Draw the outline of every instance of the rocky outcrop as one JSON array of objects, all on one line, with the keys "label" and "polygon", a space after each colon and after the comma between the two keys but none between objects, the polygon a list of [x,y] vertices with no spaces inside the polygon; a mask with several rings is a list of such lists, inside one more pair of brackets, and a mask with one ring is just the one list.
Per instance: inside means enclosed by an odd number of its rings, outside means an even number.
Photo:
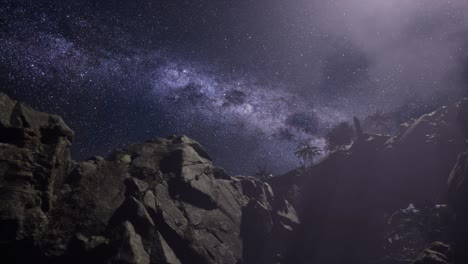
[{"label": "rocky outcrop", "polygon": [[83,162],[71,161],[69,153],[73,133],[59,117],[38,112],[0,93],[0,249],[8,263],[126,263],[131,264],[166,263],[262,263],[287,262],[299,223],[295,210],[288,201],[276,195],[268,184],[249,177],[232,177],[213,165],[210,156],[196,141],[184,136],[176,136],[155,139],[141,144],[132,145],[123,150],[116,150],[107,158],[95,157]]},{"label": "rocky outcrop", "polygon": [[0,241],[25,241],[37,238],[46,227],[47,223],[47,215],[51,213],[57,193],[57,186],[63,185],[63,178],[68,172],[71,165],[70,156],[70,147],[73,133],[58,116],[40,113],[21,103],[15,101],[0,93]]},{"label": "rocky outcrop", "polygon": [[384,246],[386,253],[386,257],[396,262],[409,263],[419,258],[422,251],[434,245],[433,241],[439,241],[438,244],[447,244],[451,241],[449,229],[450,230],[452,215],[450,208],[446,205],[427,206],[423,208],[417,208],[411,204],[405,209],[401,209],[391,215],[388,221]]},{"label": "rocky outcrop", "polygon": [[452,251],[450,247],[450,246],[440,242],[434,242],[430,247],[423,251],[413,263],[414,264],[448,264],[452,263]]},{"label": "rocky outcrop", "polygon": [[[409,259],[419,263],[466,263],[468,209],[467,182],[468,154],[460,152],[468,150],[468,99],[402,124],[398,133],[392,137],[362,132],[349,149],[332,152],[316,165],[264,181],[242,176],[232,177],[213,164],[209,155],[199,143],[185,136],[159,138],[112,152],[107,158],[95,157],[81,162],[71,161],[69,152],[74,134],[59,117],[39,112],[0,93],[0,251],[6,263],[118,263],[139,264],[162,263],[323,263],[399,263],[393,257],[383,259],[391,246],[395,256],[403,256],[407,264]],[[453,212],[455,212],[454,247],[444,245],[448,241],[446,228]],[[419,252],[434,240],[444,241],[432,245],[418,256]],[[437,204],[449,202],[449,207]],[[449,173],[449,189],[446,184]]]},{"label": "rocky outcrop", "polygon": [[304,171],[294,171],[282,177],[278,177],[268,180],[276,194],[290,201],[297,210],[302,222],[309,224],[303,226],[301,241],[302,248],[296,254],[301,255],[304,263],[364,263],[375,262],[385,254],[382,239],[385,235],[386,222],[391,213],[400,208],[405,208],[411,203],[418,207],[447,202],[447,179],[459,153],[468,149],[466,124],[468,113],[468,98],[458,103],[442,108],[401,125],[398,134],[391,136],[362,133],[349,149],[331,153],[316,165]]}]

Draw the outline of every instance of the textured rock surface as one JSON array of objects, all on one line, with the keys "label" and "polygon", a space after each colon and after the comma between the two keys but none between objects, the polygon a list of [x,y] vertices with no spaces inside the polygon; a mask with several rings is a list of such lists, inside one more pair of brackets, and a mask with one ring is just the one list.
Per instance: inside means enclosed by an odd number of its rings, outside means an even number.
[{"label": "textured rock surface", "polygon": [[54,205],[54,197],[58,191],[56,187],[62,185],[63,178],[67,173],[71,165],[69,151],[73,133],[58,116],[38,112],[25,105],[12,100],[5,95],[0,93],[0,240],[24,240],[33,239],[41,233],[48,223],[48,216]]},{"label": "textured rock surface", "polygon": [[[83,162],[70,161],[69,150],[74,133],[58,117],[38,112],[0,93],[0,251],[5,254],[2,258],[14,263],[125,263],[137,264],[158,263],[272,263],[289,255],[295,228],[300,224],[294,209],[288,202],[275,196],[270,186],[251,177],[232,177],[213,165],[208,154],[198,143],[185,136],[162,138],[131,146],[124,150],[116,150],[107,158],[95,157]],[[257,243],[265,245],[262,249]]]},{"label": "textured rock surface", "polygon": [[430,247],[422,252],[419,256],[413,263],[414,264],[450,264],[452,260],[452,251],[450,247],[450,246],[440,242],[434,242]]}]

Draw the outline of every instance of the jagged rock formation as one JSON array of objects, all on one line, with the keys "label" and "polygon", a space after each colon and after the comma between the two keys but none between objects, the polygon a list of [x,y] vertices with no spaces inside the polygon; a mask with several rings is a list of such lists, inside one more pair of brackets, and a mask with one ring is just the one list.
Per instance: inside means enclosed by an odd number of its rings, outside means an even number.
[{"label": "jagged rock formation", "polygon": [[[1,261],[8,263],[117,263],[138,264],[161,263],[317,263],[325,264],[403,263],[384,257],[388,225],[397,224],[398,237],[404,237],[406,218],[390,217],[392,213],[411,204],[438,214],[435,218],[425,218],[424,214],[414,214],[414,219],[424,218],[425,227],[434,225],[432,219],[450,219],[454,211],[453,237],[440,233],[446,225],[444,220],[435,238],[444,242],[430,245],[432,237],[418,231],[424,239],[409,255],[418,263],[467,263],[468,227],[468,193],[467,188],[468,164],[468,99],[402,124],[398,133],[392,137],[361,132],[350,149],[333,152],[313,167],[262,181],[243,176],[231,177],[213,164],[209,155],[196,141],[184,136],[160,138],[112,152],[107,158],[97,157],[81,162],[71,161],[69,151],[74,134],[59,117],[38,112],[0,93],[0,245]],[[448,201],[449,206],[434,206]],[[410,245],[415,237],[409,234]],[[429,248],[418,255],[422,248]]]},{"label": "jagged rock formation", "polygon": [[209,156],[199,144],[185,136],[160,138],[113,152],[109,158],[95,157],[82,163],[70,160],[69,150],[74,134],[59,117],[38,112],[1,94],[0,95],[0,250],[6,263],[111,263],[145,264],[152,263],[269,263],[288,260],[295,231],[300,224],[295,211],[288,201],[276,196],[270,186],[251,177],[232,177],[213,165]]},{"label": "jagged rock formation", "polygon": [[434,242],[430,247],[423,251],[413,263],[414,264],[447,264],[451,263],[452,259],[452,251],[450,247],[450,246],[440,242]]},{"label": "jagged rock formation", "polygon": [[34,238],[40,234],[47,224],[47,216],[54,207],[54,199],[57,189],[62,183],[63,177],[67,172],[71,165],[69,150],[74,133],[67,127],[60,117],[37,112],[29,107],[11,100],[5,95],[0,93],[0,218],[0,241],[8,240],[25,241]]},{"label": "jagged rock formation", "polygon": [[459,153],[467,150],[468,98],[448,107],[443,107],[431,113],[401,125],[399,132],[393,137],[363,133],[348,150],[333,152],[317,164],[306,171],[294,171],[282,177],[273,178],[268,181],[277,194],[291,201],[297,210],[302,222],[309,224],[302,226],[300,248],[297,253],[307,263],[376,263],[384,255],[383,246],[387,216],[400,208],[406,208],[410,203],[423,207],[427,204],[447,203],[447,179]]}]

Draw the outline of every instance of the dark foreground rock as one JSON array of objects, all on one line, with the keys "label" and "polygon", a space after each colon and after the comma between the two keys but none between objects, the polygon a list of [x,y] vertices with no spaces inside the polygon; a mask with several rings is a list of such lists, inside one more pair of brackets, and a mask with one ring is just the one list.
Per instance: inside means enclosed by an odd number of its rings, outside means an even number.
[{"label": "dark foreground rock", "polygon": [[59,117],[38,112],[0,93],[0,248],[2,263],[120,263],[137,264],[160,263],[284,263],[291,258],[291,249],[299,221],[294,209],[287,200],[278,197],[268,184],[249,177],[232,177],[213,165],[208,154],[197,142],[185,136],[160,138],[113,152],[109,158],[96,157],[83,162],[71,161],[69,153],[73,133]]},{"label": "dark foreground rock", "polygon": [[459,155],[457,162],[452,171],[449,178],[449,203],[455,213],[454,228],[453,233],[455,257],[456,263],[468,263],[468,152],[464,152]]},{"label": "dark foreground rock", "polygon": [[[273,178],[268,181],[277,194],[292,202],[303,223],[300,241],[297,251],[304,263],[338,264],[343,263],[377,263],[385,254],[385,237],[388,219],[392,213],[411,204],[421,208],[448,203],[448,193],[447,180],[460,152],[467,151],[468,128],[468,98],[458,103],[444,107],[403,124],[396,135],[390,136],[362,133],[348,150],[333,152],[316,165],[304,171],[294,171],[282,177]],[[466,200],[466,189],[462,179],[466,179],[466,168],[462,167],[452,181],[452,189],[458,189],[452,199],[459,212],[467,212]],[[468,222],[463,213],[459,213],[460,225],[464,225]],[[456,232],[465,232],[466,228],[459,228]],[[466,248],[466,240],[460,244]],[[466,232],[461,237],[468,237]],[[466,158],[461,158],[464,164]]]}]

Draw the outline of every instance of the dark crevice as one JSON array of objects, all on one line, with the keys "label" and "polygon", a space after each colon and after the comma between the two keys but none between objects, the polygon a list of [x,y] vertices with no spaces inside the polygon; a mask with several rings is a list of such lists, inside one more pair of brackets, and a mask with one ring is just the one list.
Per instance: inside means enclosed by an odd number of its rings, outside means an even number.
[{"label": "dark crevice", "polygon": [[193,143],[195,144],[190,144],[191,147],[196,151],[199,156],[208,160],[212,161],[212,160],[208,153],[198,144]]},{"label": "dark crevice", "polygon": [[217,232],[211,230],[207,230],[210,234],[214,236],[215,238],[219,243],[219,244],[223,244],[223,240],[218,236],[219,235],[215,233]]},{"label": "dark crevice", "polygon": [[14,145],[19,147],[23,147],[24,145],[24,139],[25,141],[23,130],[20,128],[7,128],[0,125],[0,143],[5,143]]},{"label": "dark crevice", "polygon": [[171,153],[160,161],[160,169],[162,173],[173,173],[176,175],[180,175],[181,172],[183,159],[182,150],[176,150]]},{"label": "dark crevice", "polygon": [[213,210],[219,208],[216,202],[212,200],[212,198],[206,194],[190,186],[190,184],[179,179],[170,179],[168,190],[170,195],[173,200],[178,199],[202,209],[209,210]]},{"label": "dark crevice", "polygon": [[190,241],[184,239],[177,234],[165,221],[162,214],[158,214],[155,219],[158,224],[157,229],[170,247],[174,252],[181,262],[182,263],[203,264],[207,263],[206,259],[195,252],[190,246]]},{"label": "dark crevice", "polygon": [[42,128],[40,129],[41,133],[41,139],[40,137],[41,143],[48,145],[53,145],[58,144],[62,135],[62,131],[57,127],[55,128]]},{"label": "dark crevice", "polygon": [[26,127],[30,127],[30,125],[27,121],[24,115],[23,110],[24,106],[20,103],[16,103],[12,111],[10,118],[10,123],[12,126],[25,128]]},{"label": "dark crevice", "polygon": [[1,221],[0,222],[0,240],[12,240],[16,239],[16,234],[20,227],[20,223],[19,219],[6,219]]},{"label": "dark crevice", "polygon": [[214,261],[216,259],[215,255],[214,255],[208,250],[205,251],[207,252],[209,257]]}]

